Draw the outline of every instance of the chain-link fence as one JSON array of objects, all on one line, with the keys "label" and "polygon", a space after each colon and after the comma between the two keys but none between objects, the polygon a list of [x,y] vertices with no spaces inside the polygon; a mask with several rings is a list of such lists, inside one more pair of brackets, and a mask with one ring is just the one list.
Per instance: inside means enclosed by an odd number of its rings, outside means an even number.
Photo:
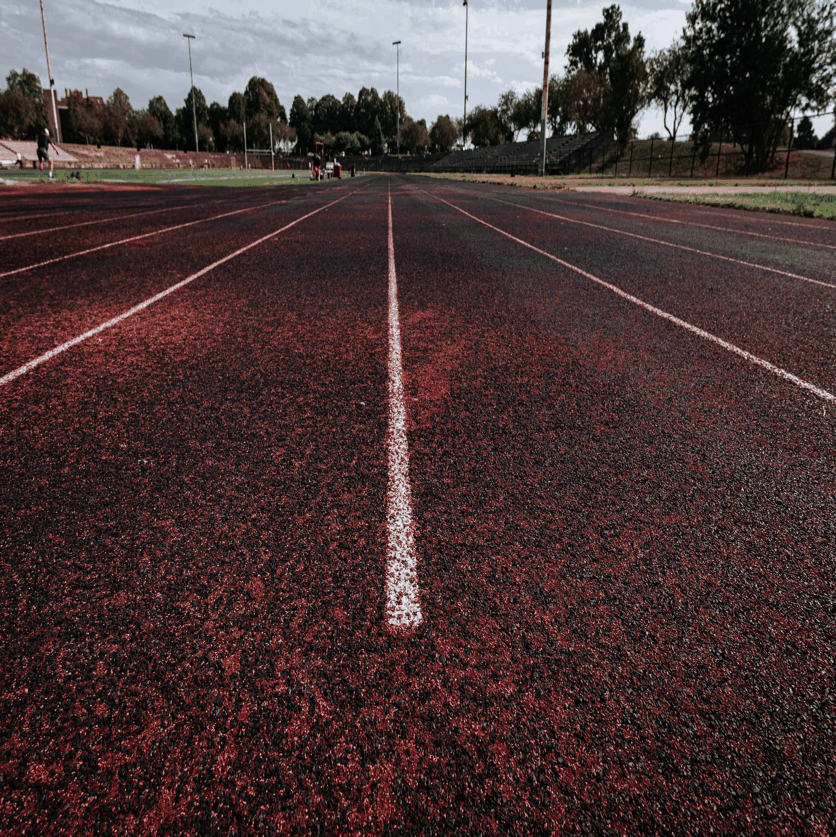
[{"label": "chain-link fence", "polygon": [[[814,142],[809,134],[804,132],[799,137],[798,126],[804,116],[793,119],[772,137],[766,148],[766,166],[756,164],[755,141],[760,125],[737,126],[733,129],[721,128],[711,134],[708,143],[700,143],[691,138],[683,140],[664,138],[632,141],[623,146],[603,137],[586,148],[562,173],[617,178],[621,177],[674,178],[680,179],[701,178],[757,177],[761,179],[806,180],[836,180],[836,123],[823,137]],[[836,111],[815,115],[815,118],[836,116]]]}]

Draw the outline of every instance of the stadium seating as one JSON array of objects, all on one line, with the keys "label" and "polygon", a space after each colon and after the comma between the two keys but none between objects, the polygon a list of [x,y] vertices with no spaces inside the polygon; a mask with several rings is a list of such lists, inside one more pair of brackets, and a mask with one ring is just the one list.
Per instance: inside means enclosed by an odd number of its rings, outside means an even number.
[{"label": "stadium seating", "polygon": [[[539,172],[542,143],[538,140],[453,152],[433,164],[430,170],[440,172],[505,173],[530,174]],[[580,156],[597,141],[599,135],[593,132],[570,136],[552,137],[546,140],[547,168],[548,173],[557,174],[569,170],[576,164]]]},{"label": "stadium seating", "polygon": [[[31,164],[37,162],[37,142],[31,141],[4,140],[0,141],[0,159],[3,165],[17,165],[17,155],[19,152],[24,162]],[[56,165],[60,163],[75,164],[76,158],[69,153],[63,145],[50,146],[50,154]]]}]

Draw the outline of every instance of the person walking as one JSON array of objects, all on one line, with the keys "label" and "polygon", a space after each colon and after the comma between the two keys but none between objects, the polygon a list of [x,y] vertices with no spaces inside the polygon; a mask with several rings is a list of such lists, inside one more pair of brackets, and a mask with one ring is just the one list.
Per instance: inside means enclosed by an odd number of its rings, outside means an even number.
[{"label": "person walking", "polygon": [[39,163],[39,171],[43,172],[43,166],[44,162],[49,162],[49,178],[53,180],[53,172],[54,162],[49,153],[49,146],[52,145],[55,151],[54,143],[52,142],[48,128],[45,128],[42,134],[38,138],[37,155]]}]

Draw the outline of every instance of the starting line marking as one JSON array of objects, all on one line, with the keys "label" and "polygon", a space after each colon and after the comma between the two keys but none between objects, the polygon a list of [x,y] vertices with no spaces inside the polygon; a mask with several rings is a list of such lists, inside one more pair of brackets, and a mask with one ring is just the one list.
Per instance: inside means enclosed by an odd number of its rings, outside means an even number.
[{"label": "starting line marking", "polygon": [[394,629],[414,629],[423,622],[419,597],[409,472],[409,458],[402,376],[401,345],[394,250],[391,189],[388,200],[388,332],[389,344],[388,367],[388,425],[387,441],[389,470],[387,500],[386,621]]},{"label": "starting line marking", "polygon": [[730,257],[658,239],[565,216],[497,198],[489,197],[490,200],[551,217],[567,222],[586,226],[612,233],[631,237],[641,240],[683,250],[712,258],[728,261],[739,265],[769,272],[830,288],[836,288],[836,284],[829,283],[770,267],[740,260]]},{"label": "starting line marking", "polygon": [[172,226],[108,243],[84,250],[75,252],[12,270],[0,273],[1,278],[46,266],[64,260],[85,255],[113,247],[172,231],[254,210],[287,202],[286,200],[280,200],[228,212]]},{"label": "starting line marking", "polygon": [[122,313],[54,348],[1,377],[0,386],[7,384],[54,357],[115,325],[150,306],[209,272],[215,268],[290,228],[304,220],[344,200],[354,193],[350,193],[309,213],[218,260],[197,272]]},{"label": "starting line marking", "polygon": [[[636,297],[618,287],[603,280],[473,215],[440,197],[424,192],[477,222],[577,273],[661,318],[673,323],[678,326],[741,357],[751,363],[757,365],[807,391],[828,403],[836,404],[836,395],[805,380],[729,342]],[[526,208],[512,203],[515,207]]]}]

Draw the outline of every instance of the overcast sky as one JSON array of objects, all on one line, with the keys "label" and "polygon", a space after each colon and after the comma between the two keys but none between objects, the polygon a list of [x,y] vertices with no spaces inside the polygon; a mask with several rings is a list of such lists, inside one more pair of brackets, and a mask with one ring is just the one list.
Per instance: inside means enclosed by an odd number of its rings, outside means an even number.
[{"label": "overcast sky", "polygon": [[[191,43],[195,83],[209,101],[226,103],[233,90],[243,91],[249,77],[257,74],[271,81],[288,113],[294,96],[357,93],[363,85],[382,91],[396,88],[396,49],[391,42],[400,39],[400,92],[410,116],[432,123],[439,114],[462,115],[464,90],[465,11],[462,0],[275,0],[270,4],[245,0],[216,0],[208,4],[194,0],[43,0],[52,72],[61,97],[65,88],[77,88],[106,98],[118,85],[126,92],[135,108],[145,107],[152,96],[162,94],[172,109],[182,105],[190,85],[186,31],[197,36]],[[469,0],[467,81],[468,107],[495,104],[500,94],[512,87],[519,93],[542,83],[546,0]],[[3,26],[0,30],[0,52],[6,63],[0,72],[26,67],[48,82],[39,6],[31,0],[4,0]],[[640,0],[635,4],[620,4],[631,34],[643,33],[648,52],[665,47],[681,34],[691,0]],[[575,30],[594,27],[607,3],[597,0],[554,0],[552,18],[552,72],[565,69],[565,51]],[[663,130],[659,112],[647,111],[640,117],[640,136]]]}]

